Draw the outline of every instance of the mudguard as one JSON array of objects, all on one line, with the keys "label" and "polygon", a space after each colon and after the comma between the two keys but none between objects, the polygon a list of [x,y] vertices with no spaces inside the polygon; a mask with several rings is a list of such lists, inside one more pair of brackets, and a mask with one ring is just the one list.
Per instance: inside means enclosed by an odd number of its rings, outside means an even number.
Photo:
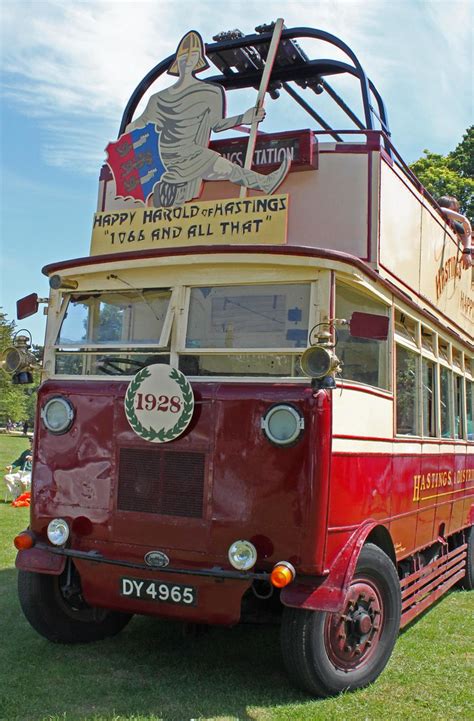
[{"label": "mudguard", "polygon": [[17,555],[15,565],[20,570],[55,575],[60,575],[64,569],[67,557],[54,554],[42,549],[34,548],[19,551]]},{"label": "mudguard", "polygon": [[351,536],[334,561],[327,576],[297,578],[295,582],[284,588],[281,592],[280,599],[284,605],[296,608],[334,612],[341,612],[344,607],[349,586],[353,577],[361,549],[369,535],[380,524],[375,521],[365,521]]}]

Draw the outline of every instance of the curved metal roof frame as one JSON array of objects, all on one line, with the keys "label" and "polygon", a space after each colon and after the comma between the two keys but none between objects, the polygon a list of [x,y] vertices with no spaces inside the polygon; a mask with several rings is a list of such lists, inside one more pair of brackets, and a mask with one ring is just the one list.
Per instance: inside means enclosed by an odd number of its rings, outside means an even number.
[{"label": "curved metal roof frame", "polygon": [[[340,39],[326,31],[303,27],[283,29],[280,45],[286,41],[292,41],[298,38],[307,38],[324,41],[340,49],[352,61],[352,65],[340,61],[324,59],[310,60],[302,50],[294,44],[298,57],[296,62],[279,65],[277,61],[272,69],[271,80],[272,88],[278,83],[303,107],[309,112],[311,108],[287,83],[294,80],[305,87],[307,80],[319,83],[360,129],[374,130],[374,116],[379,121],[385,134],[390,135],[386,110],[382,99],[376,88],[367,76],[354,52]],[[272,36],[271,28],[269,32],[247,35],[233,39],[227,39],[205,45],[207,57],[213,62],[213,55],[222,61],[222,53],[245,48],[262,49],[264,59]],[[365,121],[361,121],[323,78],[344,73],[351,74],[359,80]],[[144,94],[157,79],[168,70],[175,57],[173,53],[149,71],[133,92],[123,114],[118,135],[124,132]],[[228,65],[227,73],[205,78],[206,81],[218,83],[227,89],[258,87],[262,69],[240,72],[236,72]],[[321,124],[321,118],[314,110],[312,115]],[[376,111],[371,104],[371,93],[377,105]],[[323,121],[323,127],[330,128]]]}]

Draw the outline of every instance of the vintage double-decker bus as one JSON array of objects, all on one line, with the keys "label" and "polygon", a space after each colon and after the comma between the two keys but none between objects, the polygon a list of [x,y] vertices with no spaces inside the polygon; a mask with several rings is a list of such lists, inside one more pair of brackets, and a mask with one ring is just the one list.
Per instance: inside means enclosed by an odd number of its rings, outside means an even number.
[{"label": "vintage double-decker bus", "polygon": [[[464,219],[464,236],[415,178],[392,144],[384,103],[353,52],[334,35],[307,28],[285,29],[280,22],[247,35],[226,32],[205,46],[197,32],[187,33],[175,53],[153,68],[132,95],[100,176],[90,256],[56,263],[43,269],[50,281],[45,349],[35,434],[30,527],[16,537],[20,603],[30,625],[51,641],[66,643],[93,641],[119,632],[134,614],[148,614],[195,624],[233,625],[247,618],[280,618],[283,657],[292,681],[313,694],[326,695],[367,685],[379,675],[389,658],[399,630],[458,582],[471,589],[474,581],[473,344],[469,223]],[[267,94],[276,102],[288,97],[316,128],[257,134]],[[29,358],[24,344],[6,354],[5,361],[18,383],[28,380]],[[225,114],[225,90],[248,97],[259,87],[256,107],[231,117]],[[340,131],[323,119],[319,103],[332,101],[347,118]],[[350,106],[333,84],[343,75],[360,91],[360,104]],[[242,126],[251,132],[218,141],[211,133]],[[18,303],[22,319],[38,307],[35,294]],[[142,114],[135,114],[141,97],[158,80]],[[320,46],[336,48],[343,59],[324,59]],[[217,67],[201,80],[198,72]]]}]

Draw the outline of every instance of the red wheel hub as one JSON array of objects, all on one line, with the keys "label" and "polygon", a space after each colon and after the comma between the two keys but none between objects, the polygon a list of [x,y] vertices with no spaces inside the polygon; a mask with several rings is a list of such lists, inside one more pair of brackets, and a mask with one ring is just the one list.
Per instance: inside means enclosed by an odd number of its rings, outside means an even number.
[{"label": "red wheel hub", "polygon": [[379,590],[373,581],[369,579],[355,579],[350,587],[345,609],[342,614],[328,614],[326,619],[324,636],[327,653],[329,658],[336,668],[350,671],[365,665],[373,655],[379,642],[384,620],[383,613],[383,606]]}]

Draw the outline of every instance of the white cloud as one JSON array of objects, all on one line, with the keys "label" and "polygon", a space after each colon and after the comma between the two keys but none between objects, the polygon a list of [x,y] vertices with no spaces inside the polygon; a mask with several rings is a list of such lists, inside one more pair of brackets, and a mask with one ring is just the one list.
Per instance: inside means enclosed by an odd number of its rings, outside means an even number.
[{"label": "white cloud", "polygon": [[[48,163],[59,166],[72,164],[80,170],[97,172],[108,139],[115,137],[123,110],[134,88],[152,67],[174,51],[179,38],[190,28],[198,29],[208,42],[217,31],[237,27],[251,33],[255,25],[283,15],[287,26],[318,27],[340,37],[351,46],[387,101],[389,114],[404,142],[420,125],[439,141],[457,142],[469,111],[469,64],[471,4],[467,1],[363,0],[296,0],[285,2],[238,0],[217,4],[213,0],[145,1],[90,1],[69,2],[57,0],[32,2],[3,0],[2,9],[2,41],[3,91],[6,102],[37,120],[44,130],[45,140],[41,153]],[[335,57],[326,47],[321,49],[323,57]],[[170,81],[165,78],[153,89]],[[418,141],[422,149],[428,141]]]}]

